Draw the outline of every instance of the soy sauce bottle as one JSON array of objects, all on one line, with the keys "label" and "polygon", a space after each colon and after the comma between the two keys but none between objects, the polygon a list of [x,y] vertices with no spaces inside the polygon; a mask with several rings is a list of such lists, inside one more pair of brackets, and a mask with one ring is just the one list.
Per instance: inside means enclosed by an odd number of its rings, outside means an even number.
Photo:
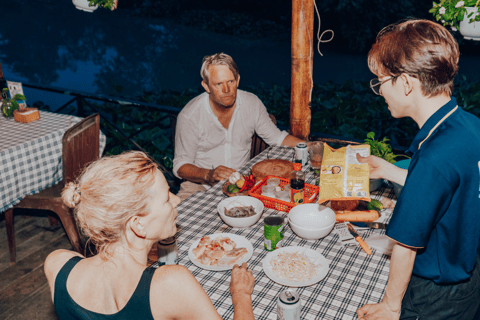
[{"label": "soy sauce bottle", "polygon": [[291,202],[295,202],[293,203],[298,204],[304,203],[304,196],[305,178],[305,174],[301,171],[302,167],[302,163],[294,163],[294,172],[293,170],[290,174],[291,200]]}]

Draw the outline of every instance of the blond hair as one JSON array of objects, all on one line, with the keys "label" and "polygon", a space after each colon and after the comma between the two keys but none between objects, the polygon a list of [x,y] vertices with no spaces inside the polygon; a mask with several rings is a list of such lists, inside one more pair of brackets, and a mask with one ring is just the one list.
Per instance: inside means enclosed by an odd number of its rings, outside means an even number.
[{"label": "blond hair", "polygon": [[118,242],[123,236],[128,220],[134,216],[146,216],[149,211],[149,205],[153,192],[149,192],[155,182],[155,177],[157,170],[157,164],[143,152],[130,151],[114,156],[104,157],[89,165],[77,180],[66,185],[62,193],[62,199],[67,206],[74,209],[75,217],[79,226],[83,232],[95,246],[98,253],[105,257],[112,245]]},{"label": "blond hair", "polygon": [[232,57],[224,53],[216,53],[216,54],[205,56],[203,59],[202,65],[200,73],[203,80],[207,85],[208,83],[210,74],[209,71],[209,67],[212,65],[224,65],[228,67],[233,74],[236,80],[238,80],[239,74],[239,70],[237,66]]}]

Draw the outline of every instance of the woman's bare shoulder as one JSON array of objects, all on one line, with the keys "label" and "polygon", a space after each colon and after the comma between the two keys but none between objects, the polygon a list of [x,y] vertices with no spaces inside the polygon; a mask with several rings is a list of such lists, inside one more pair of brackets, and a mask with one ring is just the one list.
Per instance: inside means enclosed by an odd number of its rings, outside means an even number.
[{"label": "woman's bare shoulder", "polygon": [[48,255],[45,261],[44,268],[46,277],[50,281],[55,280],[56,276],[60,270],[65,264],[69,260],[73,257],[78,256],[83,258],[83,256],[76,252],[63,249],[59,249],[54,251]]},{"label": "woman's bare shoulder", "polygon": [[191,272],[184,266],[175,265],[173,266],[163,266],[157,269],[152,280],[150,295],[151,299],[155,303],[151,303],[152,313],[154,317],[165,318],[211,319],[221,319],[207,294]]},{"label": "woman's bare shoulder", "polygon": [[152,283],[158,282],[163,284],[166,282],[187,281],[196,280],[191,273],[186,267],[179,265],[167,265],[160,267],[156,270],[153,278]]}]

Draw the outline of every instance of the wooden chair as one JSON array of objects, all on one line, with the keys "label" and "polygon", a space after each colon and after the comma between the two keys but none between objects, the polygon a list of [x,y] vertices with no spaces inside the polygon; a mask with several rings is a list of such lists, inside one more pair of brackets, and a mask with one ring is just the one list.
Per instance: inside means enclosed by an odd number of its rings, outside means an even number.
[{"label": "wooden chair", "polygon": [[99,148],[100,114],[93,114],[75,125],[66,131],[62,139],[63,149],[62,155],[63,169],[63,181],[38,193],[33,195],[28,195],[12,208],[5,211],[5,219],[10,255],[10,260],[12,264],[16,262],[16,251],[14,225],[13,209],[17,208],[30,209],[41,209],[53,211],[57,214],[61,221],[71,244],[74,250],[84,255],[83,246],[80,237],[73,215],[73,210],[67,207],[63,202],[61,198],[61,192],[66,183],[74,181],[87,164],[99,158]]},{"label": "wooden chair", "polygon": [[[269,147],[269,145],[255,133],[252,139],[251,151],[250,158],[251,159]],[[269,114],[270,117],[272,121],[276,126],[277,122],[275,118],[272,114]]]}]

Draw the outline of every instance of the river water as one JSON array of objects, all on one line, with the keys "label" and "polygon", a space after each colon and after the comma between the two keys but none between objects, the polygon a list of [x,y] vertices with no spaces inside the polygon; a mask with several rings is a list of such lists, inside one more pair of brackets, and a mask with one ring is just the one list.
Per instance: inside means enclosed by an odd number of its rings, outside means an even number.
[{"label": "river water", "polygon": [[[6,79],[48,85],[66,89],[108,95],[116,94],[115,88],[122,88],[121,96],[143,91],[169,89],[180,90],[199,87],[201,79],[199,72],[203,55],[224,52],[230,54],[239,66],[241,77],[240,87],[262,83],[269,86],[275,83],[282,85],[290,85],[291,69],[291,51],[289,37],[284,41],[265,39],[246,40],[239,37],[204,31],[180,25],[168,20],[134,17],[120,7],[114,12],[98,8],[93,14],[77,10],[71,1],[48,0],[44,2],[0,0],[0,61]],[[373,76],[367,68],[367,53],[348,53],[334,42],[322,44],[320,48],[324,56],[315,51],[313,70],[314,83],[329,81],[341,83],[349,79],[358,80],[370,80]],[[461,57],[460,72],[466,75],[468,80],[480,80],[480,53]],[[41,100],[55,109],[69,99],[53,94],[45,94],[33,89],[26,89],[27,102],[30,106],[35,101]]]}]

